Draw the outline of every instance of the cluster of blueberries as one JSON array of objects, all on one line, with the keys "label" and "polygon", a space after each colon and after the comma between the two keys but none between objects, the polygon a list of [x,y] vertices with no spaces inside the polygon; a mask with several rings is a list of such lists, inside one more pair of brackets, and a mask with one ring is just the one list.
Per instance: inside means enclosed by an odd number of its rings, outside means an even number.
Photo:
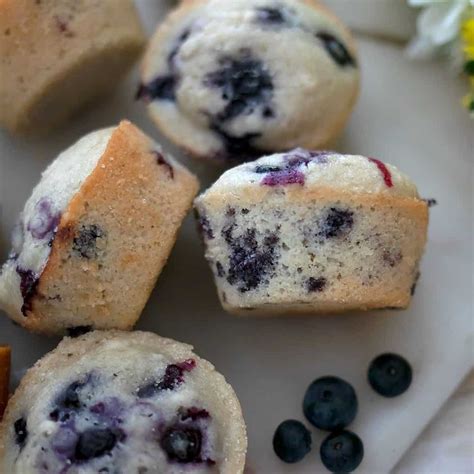
[{"label": "cluster of blueberries", "polygon": [[[317,428],[331,432],[321,444],[320,451],[321,461],[329,471],[339,473],[348,473],[354,471],[360,464],[364,455],[364,448],[362,440],[354,433],[345,429],[355,418],[358,410],[358,402],[355,390],[349,383],[337,377],[331,376],[324,376],[311,383],[305,394],[303,402],[303,412],[308,421]],[[385,353],[375,358],[371,363],[368,370],[368,382],[377,393],[388,398],[395,397],[405,392],[411,384],[412,378],[412,370],[410,364],[401,356],[390,353]],[[274,435],[273,442],[274,451],[281,460],[288,463],[294,463],[303,459],[311,449],[311,434],[304,424],[296,420],[286,420],[279,425]]]}]

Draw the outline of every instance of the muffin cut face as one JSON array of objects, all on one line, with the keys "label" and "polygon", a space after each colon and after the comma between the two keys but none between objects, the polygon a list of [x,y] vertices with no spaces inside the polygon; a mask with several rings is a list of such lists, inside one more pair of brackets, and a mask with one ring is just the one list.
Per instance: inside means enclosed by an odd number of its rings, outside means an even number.
[{"label": "muffin cut face", "polygon": [[236,158],[242,160],[254,159],[265,151],[285,150],[298,146],[317,148],[334,138],[345,123],[357,95],[359,75],[353,42],[348,31],[340,22],[315,2],[262,0],[199,0],[183,3],[158,29],[150,44],[142,66],[142,83],[136,96],[147,103],[151,115],[161,130],[180,146],[197,156],[217,159]]},{"label": "muffin cut face", "polygon": [[120,126],[91,133],[61,154],[46,170],[25,206],[13,236],[13,249],[0,274],[0,305],[15,321],[31,330],[50,334],[82,331],[86,328],[131,328],[137,319],[170,252],[175,240],[177,231],[198,189],[197,179],[170,157],[164,154],[161,148],[128,122],[122,122]]},{"label": "muffin cut face", "polygon": [[195,200],[199,226],[206,248],[206,257],[211,265],[222,304],[228,311],[260,313],[325,312],[389,307],[404,308],[409,304],[411,289],[417,277],[419,263],[425,245],[428,217],[427,204],[419,198],[415,185],[394,167],[372,158],[296,149],[288,153],[269,156],[228,171],[207,191]]},{"label": "muffin cut face", "polygon": [[232,389],[210,364],[194,354],[191,347],[150,333],[110,331],[104,332],[97,331],[75,339],[65,338],[57,349],[43,358],[28,372],[10,403],[4,420],[0,425],[0,471],[12,473],[60,472],[77,473],[115,472],[180,473],[218,473],[237,474],[243,471],[246,448],[246,432],[239,403]]}]

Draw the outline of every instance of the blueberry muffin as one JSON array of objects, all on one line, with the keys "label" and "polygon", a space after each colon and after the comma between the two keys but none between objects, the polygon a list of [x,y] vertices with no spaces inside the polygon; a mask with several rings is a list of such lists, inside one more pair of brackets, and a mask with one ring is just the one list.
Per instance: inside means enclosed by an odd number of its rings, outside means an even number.
[{"label": "blueberry muffin", "polygon": [[133,63],[142,49],[145,38],[132,0],[1,0],[0,5],[0,69],[2,73],[0,84],[0,125],[19,133],[43,132],[60,123],[80,107],[111,90]]},{"label": "blueberry muffin", "polygon": [[210,363],[195,355],[190,346],[146,332],[96,331],[75,339],[65,338],[54,351],[45,356],[28,371],[10,402],[0,427],[0,472],[12,474],[59,473],[145,473],[150,474],[205,473],[238,474],[243,472],[247,441],[240,405],[232,388]]},{"label": "blueberry muffin", "polygon": [[284,151],[298,146],[317,148],[332,140],[342,129],[354,104],[358,92],[359,74],[353,38],[343,24],[314,0],[187,0],[180,5],[157,30],[152,39],[142,65],[142,82],[136,96],[146,101],[151,116],[161,131],[177,144],[195,156],[219,159],[233,158],[247,161],[270,151]]},{"label": "blueberry muffin", "polygon": [[306,312],[310,313],[381,308],[406,308],[410,301],[412,288],[418,275],[418,268],[427,237],[428,205],[418,197],[417,188],[410,179],[395,168],[376,159],[322,151],[316,152],[296,149],[291,152],[264,157],[254,162],[241,165],[224,173],[212,187],[196,199],[195,204],[206,249],[206,256],[214,273],[220,299],[225,309],[232,312],[291,313]]},{"label": "blueberry muffin", "polygon": [[124,121],[118,126],[89,133],[65,151],[48,167],[26,203],[13,235],[13,248],[0,274],[0,308],[6,311],[13,320],[32,331],[50,334],[61,334],[95,328],[130,329],[138,318],[175,242],[177,231],[198,190],[197,179],[128,121]]}]

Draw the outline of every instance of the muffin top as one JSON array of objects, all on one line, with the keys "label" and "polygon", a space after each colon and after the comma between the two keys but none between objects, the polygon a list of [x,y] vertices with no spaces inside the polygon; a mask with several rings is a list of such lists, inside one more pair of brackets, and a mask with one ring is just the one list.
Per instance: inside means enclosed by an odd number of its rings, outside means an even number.
[{"label": "muffin top", "polygon": [[150,44],[142,69],[142,83],[137,96],[148,102],[151,114],[162,130],[177,143],[195,154],[213,158],[236,157],[243,160],[254,158],[266,150],[282,150],[301,145],[315,147],[327,142],[343,125],[357,94],[359,76],[355,51],[350,34],[340,22],[315,2],[262,0],[200,0],[184,3],[159,27]]}]

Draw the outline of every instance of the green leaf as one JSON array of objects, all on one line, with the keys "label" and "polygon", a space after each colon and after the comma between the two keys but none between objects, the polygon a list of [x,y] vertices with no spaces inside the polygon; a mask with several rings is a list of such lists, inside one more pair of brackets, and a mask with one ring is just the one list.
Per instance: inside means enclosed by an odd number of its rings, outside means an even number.
[{"label": "green leaf", "polygon": [[471,61],[466,62],[464,66],[464,72],[469,75],[474,76],[474,60],[469,60]]}]

